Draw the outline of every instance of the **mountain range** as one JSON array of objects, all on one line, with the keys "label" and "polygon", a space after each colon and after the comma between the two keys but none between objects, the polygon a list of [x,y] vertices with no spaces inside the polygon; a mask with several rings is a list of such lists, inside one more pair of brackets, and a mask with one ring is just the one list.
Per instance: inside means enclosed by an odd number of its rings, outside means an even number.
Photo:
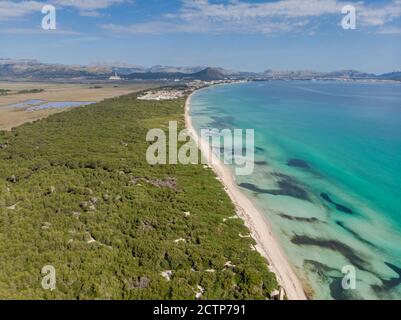
[{"label": "mountain range", "polygon": [[158,65],[148,68],[119,62],[103,63],[94,63],[86,66],[78,65],[68,65],[43,63],[36,60],[24,60],[0,59],[0,80],[7,80],[14,79],[37,80],[105,80],[115,73],[119,74],[122,78],[130,80],[201,80],[205,81],[231,79],[272,80],[297,80],[320,79],[343,79],[358,80],[362,79],[383,80],[390,80],[401,81],[401,71],[379,74],[366,73],[354,70],[344,70],[329,72],[319,72],[311,70],[282,71],[272,70],[267,70],[261,73],[233,71],[220,68],[215,68],[203,66],[185,67],[162,66]]}]

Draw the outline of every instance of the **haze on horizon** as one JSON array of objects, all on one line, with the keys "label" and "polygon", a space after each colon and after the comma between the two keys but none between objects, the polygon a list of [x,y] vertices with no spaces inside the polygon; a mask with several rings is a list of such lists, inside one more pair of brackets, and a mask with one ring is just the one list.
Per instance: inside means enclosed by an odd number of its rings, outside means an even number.
[{"label": "haze on horizon", "polygon": [[[356,69],[364,72],[381,73],[401,70],[401,0],[342,1],[338,0],[238,0],[233,1],[213,0],[172,0],[167,2],[158,0],[56,0],[50,1],[6,0],[0,2],[0,58],[35,59],[43,62],[86,65],[91,63],[116,61],[148,67],[154,65],[189,66],[212,66],[235,70],[260,72],[267,69],[286,70],[306,70],[327,71],[347,69]],[[45,3],[53,4],[57,11],[57,30],[45,30],[41,29],[42,8]],[[344,30],[341,26],[342,15],[341,8],[347,4],[355,5],[357,11],[356,30]]]}]

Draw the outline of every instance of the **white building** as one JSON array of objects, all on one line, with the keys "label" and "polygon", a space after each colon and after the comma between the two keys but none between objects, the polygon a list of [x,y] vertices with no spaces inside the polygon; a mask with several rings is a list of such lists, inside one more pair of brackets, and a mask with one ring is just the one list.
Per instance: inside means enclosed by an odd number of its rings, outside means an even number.
[{"label": "white building", "polygon": [[121,80],[121,79],[120,75],[119,77],[116,71],[115,74],[108,79],[111,80]]}]

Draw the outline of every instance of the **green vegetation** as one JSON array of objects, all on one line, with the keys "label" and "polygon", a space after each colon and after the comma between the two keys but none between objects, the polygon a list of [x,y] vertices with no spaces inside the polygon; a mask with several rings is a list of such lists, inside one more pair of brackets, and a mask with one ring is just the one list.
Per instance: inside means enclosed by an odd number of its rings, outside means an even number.
[{"label": "green vegetation", "polygon": [[36,93],[40,93],[46,91],[43,89],[23,89],[25,90],[21,90],[17,91],[17,94],[27,94]]},{"label": "green vegetation", "polygon": [[[21,126],[10,132],[0,132],[0,299],[7,299],[194,299],[198,284],[205,289],[202,299],[265,299],[277,285],[274,274],[270,273],[264,259],[252,249],[253,239],[238,236],[248,232],[241,219],[227,219],[235,214],[234,207],[213,172],[200,165],[176,165],[152,166],[147,164],[145,156],[148,145],[145,139],[148,128],[167,128],[168,120],[177,120],[182,128],[184,99],[173,101],[139,101],[134,94],[53,115],[46,119]],[[57,290],[47,291],[41,287],[41,270],[46,264],[56,267]],[[172,270],[171,281],[166,280],[160,272]],[[233,266],[224,266],[230,260]],[[174,242],[182,238],[186,241]]]},{"label": "green vegetation", "polygon": [[0,89],[0,96],[16,94],[29,94],[40,93],[45,91],[45,89],[26,89],[15,91],[10,90],[6,89]]},{"label": "green vegetation", "polygon": [[4,89],[0,89],[0,96],[3,95],[8,95],[11,91],[12,90]]}]

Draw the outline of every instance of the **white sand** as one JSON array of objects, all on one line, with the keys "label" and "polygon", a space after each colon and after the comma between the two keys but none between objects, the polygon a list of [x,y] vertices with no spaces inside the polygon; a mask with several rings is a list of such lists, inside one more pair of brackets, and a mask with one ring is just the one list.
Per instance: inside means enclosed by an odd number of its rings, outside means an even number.
[{"label": "white sand", "polygon": [[257,241],[256,248],[260,254],[266,258],[270,265],[270,270],[275,273],[279,283],[284,289],[289,300],[303,300],[307,299],[300,281],[296,275],[277,241],[273,235],[269,224],[263,213],[256,209],[254,205],[239,189],[229,168],[222,164],[213,153],[208,151],[209,146],[206,142],[199,138],[197,133],[193,126],[189,112],[190,103],[192,95],[190,95],[186,101],[185,110],[185,120],[186,126],[202,153],[206,155],[210,154],[213,157],[209,164],[221,180],[225,187],[226,191],[237,208],[237,214],[244,220],[246,225],[250,229],[252,237]]}]

